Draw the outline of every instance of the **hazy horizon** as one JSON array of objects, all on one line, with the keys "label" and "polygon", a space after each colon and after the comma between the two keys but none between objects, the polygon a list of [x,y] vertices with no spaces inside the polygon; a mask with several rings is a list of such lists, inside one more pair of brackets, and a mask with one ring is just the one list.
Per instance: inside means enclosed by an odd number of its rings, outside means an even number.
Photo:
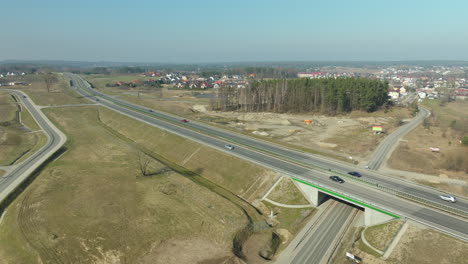
[{"label": "hazy horizon", "polygon": [[4,26],[0,51],[0,60],[48,60],[100,62],[157,63],[223,63],[262,62],[359,61],[468,61],[468,33],[468,19],[464,13],[468,8],[468,3],[464,1],[404,1],[380,2],[364,0],[354,2],[348,1],[265,1],[240,1],[225,3],[211,0],[194,2],[181,0],[175,1],[84,1],[77,2],[73,5],[56,0],[47,0],[39,2],[30,0],[19,3],[11,1],[3,4],[0,20]]}]

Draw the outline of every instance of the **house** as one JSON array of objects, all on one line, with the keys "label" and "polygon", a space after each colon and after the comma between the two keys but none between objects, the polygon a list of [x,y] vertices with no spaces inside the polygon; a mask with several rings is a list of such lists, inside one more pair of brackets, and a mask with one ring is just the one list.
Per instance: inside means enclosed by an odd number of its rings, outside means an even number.
[{"label": "house", "polygon": [[200,86],[200,88],[205,89],[209,88],[208,87],[208,83],[204,82],[202,82]]},{"label": "house", "polygon": [[217,83],[216,82],[213,86],[214,89],[219,89],[220,87],[221,86]]},{"label": "house", "polygon": [[395,100],[399,98],[400,94],[398,91],[393,90],[393,91],[388,92],[388,96],[393,100]]},{"label": "house", "polygon": [[425,99],[427,95],[425,92],[421,91],[418,92],[418,97],[421,99]]},{"label": "house", "polygon": [[461,87],[463,88],[458,88],[455,92],[455,98],[459,100],[468,100],[468,87]]}]

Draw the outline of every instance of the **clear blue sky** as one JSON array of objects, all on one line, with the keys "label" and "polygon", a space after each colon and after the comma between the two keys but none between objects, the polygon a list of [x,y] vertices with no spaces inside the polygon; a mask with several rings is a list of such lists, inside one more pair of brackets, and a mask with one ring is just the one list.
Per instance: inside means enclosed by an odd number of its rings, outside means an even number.
[{"label": "clear blue sky", "polygon": [[351,60],[428,60],[437,59],[468,60],[468,0],[462,0],[384,0],[224,0],[134,0],[73,0],[0,0],[0,60],[12,59],[100,61],[165,62],[282,61]]}]

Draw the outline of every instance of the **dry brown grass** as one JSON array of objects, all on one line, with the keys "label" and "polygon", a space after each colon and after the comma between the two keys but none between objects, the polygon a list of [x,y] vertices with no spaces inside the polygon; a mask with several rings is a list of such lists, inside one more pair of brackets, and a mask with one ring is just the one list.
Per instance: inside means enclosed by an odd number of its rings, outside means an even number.
[{"label": "dry brown grass", "polygon": [[400,220],[396,220],[388,223],[370,227],[365,231],[365,237],[370,244],[379,250],[384,251],[389,245],[397,233],[399,229],[403,224]]},{"label": "dry brown grass", "polygon": [[[168,251],[160,256],[165,256],[166,263],[193,263],[182,255],[204,256],[207,248],[215,248],[218,256],[225,257],[232,256],[231,249],[232,239],[237,230],[248,223],[244,213],[235,205],[187,178],[175,173],[168,173],[154,177],[139,177],[133,146],[115,136],[106,129],[98,119],[97,107],[74,108],[48,109],[47,114],[67,135],[70,140],[67,144],[68,150],[59,160],[52,163],[41,174],[10,207],[0,228],[0,255],[5,263],[37,263],[39,257],[43,263],[52,262],[75,263],[113,263],[117,261],[124,263],[154,263],[154,252],[160,252],[172,247],[171,252],[181,251],[180,258],[171,258]],[[198,242],[200,246],[190,249],[184,241]],[[159,143],[169,145],[169,137],[165,136]],[[178,154],[185,153],[182,149],[178,149]]]},{"label": "dry brown grass", "polygon": [[268,196],[267,198],[279,203],[290,205],[306,205],[310,203],[308,202],[294,183],[290,178],[283,178],[279,184],[275,188]]},{"label": "dry brown grass", "polygon": [[0,165],[6,166],[15,163],[19,158],[24,157],[32,150],[39,140],[39,136],[28,132],[19,122],[17,116],[17,112],[19,109],[11,96],[5,92],[0,92],[0,112],[2,113],[0,119]]},{"label": "dry brown grass", "polygon": [[58,81],[51,87],[51,91],[47,93],[47,89],[41,76],[35,76],[30,78],[28,82],[31,85],[21,86],[15,86],[15,88],[23,91],[27,93],[30,97],[36,104],[41,106],[58,105],[72,104],[89,103],[89,101],[69,89],[69,81],[58,74]]},{"label": "dry brown grass", "polygon": [[436,262],[442,264],[465,263],[468,258],[468,243],[458,240],[430,229],[422,229],[418,227],[410,225],[392,254],[388,260],[389,263],[398,263],[419,264]]},{"label": "dry brown grass", "polygon": [[[129,118],[107,109],[100,109],[100,118],[102,122],[113,129],[120,131],[124,136],[144,146],[149,149],[160,153],[164,153],[164,157],[173,162],[179,164],[192,171],[197,172],[213,182],[237,194],[241,194],[247,191],[256,180],[260,177],[268,177],[271,185],[275,177],[269,174],[263,169],[258,166],[230,155],[199,144],[193,141],[162,131],[156,133],[154,128],[144,123]],[[213,164],[218,164],[222,166],[213,166]],[[265,185],[265,189],[269,186]]]},{"label": "dry brown grass", "polygon": [[468,243],[466,243],[433,230],[418,226],[410,225],[404,234],[388,259],[384,260],[380,257],[369,254],[358,248],[360,242],[354,244],[352,248],[352,241],[344,248],[340,250],[341,255],[337,256],[334,263],[341,264],[349,263],[344,256],[344,252],[348,251],[362,258],[364,263],[371,264],[415,264],[438,263],[444,264],[461,263],[465,263],[468,258]]},{"label": "dry brown grass", "polygon": [[[386,135],[391,133],[399,127],[399,120],[411,118],[410,112],[407,108],[395,107],[388,112],[381,110],[371,113],[358,111],[354,111],[345,117],[356,119],[360,121],[360,126],[344,130],[339,134],[326,140],[325,142],[338,145],[332,149],[340,153],[345,153],[350,156],[360,158],[364,158],[368,156],[386,136]],[[386,134],[375,134],[371,129],[371,125],[383,125],[385,130]]]},{"label": "dry brown grass", "polygon": [[[397,169],[436,175],[444,174],[451,178],[456,178],[468,181],[468,162],[467,147],[462,146],[459,141],[461,136],[458,131],[453,130],[450,126],[453,120],[461,120],[461,118],[468,117],[468,103],[458,102],[454,102],[450,103],[446,106],[441,106],[433,100],[425,107],[429,107],[433,110],[435,118],[430,117],[429,121],[431,124],[427,129],[421,125],[407,135],[393,153],[388,162],[391,167]],[[438,147],[441,149],[440,153],[434,153],[429,150],[430,147]]]},{"label": "dry brown grass", "polygon": [[16,112],[18,108],[16,107],[15,102],[9,93],[8,93],[4,91],[0,91],[0,114],[1,112],[0,119],[0,123],[2,123],[10,121],[15,119],[16,117]]}]

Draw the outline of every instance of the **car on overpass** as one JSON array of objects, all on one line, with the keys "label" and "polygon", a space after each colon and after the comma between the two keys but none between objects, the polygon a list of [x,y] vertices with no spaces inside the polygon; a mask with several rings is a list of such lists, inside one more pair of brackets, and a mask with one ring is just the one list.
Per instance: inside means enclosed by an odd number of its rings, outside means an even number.
[{"label": "car on overpass", "polygon": [[362,177],[362,176],[359,172],[353,171],[352,172],[348,172],[349,175],[357,177]]},{"label": "car on overpass", "polygon": [[339,182],[340,183],[344,183],[345,181],[339,177],[337,176],[330,176],[329,178],[333,181]]},{"label": "car on overpass", "polygon": [[455,197],[450,195],[439,195],[439,198],[445,201],[451,202],[454,203],[457,201]]}]

